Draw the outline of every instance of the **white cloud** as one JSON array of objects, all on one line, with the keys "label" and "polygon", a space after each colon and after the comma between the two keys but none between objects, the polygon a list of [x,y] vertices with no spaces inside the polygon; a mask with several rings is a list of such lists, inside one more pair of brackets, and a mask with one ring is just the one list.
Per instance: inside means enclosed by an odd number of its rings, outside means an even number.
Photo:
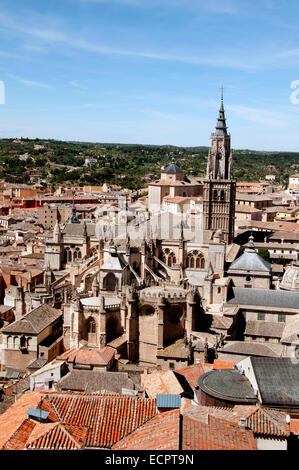
[{"label": "white cloud", "polygon": [[289,125],[290,121],[288,115],[281,113],[273,112],[265,109],[236,105],[229,105],[225,107],[238,117],[244,120],[249,121],[267,126],[274,127],[285,127]]},{"label": "white cloud", "polygon": [[[198,55],[188,54],[188,50],[184,55],[174,52],[135,50],[128,48],[118,48],[81,38],[76,35],[69,35],[53,29],[30,26],[26,26],[26,19],[19,21],[0,11],[0,28],[7,30],[12,34],[19,34],[42,41],[41,48],[44,44],[55,45],[60,44],[67,48],[81,50],[100,55],[115,55],[140,58],[162,61],[183,63],[197,65],[204,65],[212,67],[220,67],[232,69],[253,70],[264,68],[264,58],[255,55],[250,58],[250,54],[245,54],[241,51],[234,49],[222,49],[218,52],[214,52],[208,51],[207,55]],[[216,5],[214,0],[210,3]]]},{"label": "white cloud", "polygon": [[13,79],[26,86],[31,87],[43,88],[52,89],[53,87],[47,84],[37,81],[30,80],[18,77],[14,75],[10,74],[8,74],[9,77]]}]

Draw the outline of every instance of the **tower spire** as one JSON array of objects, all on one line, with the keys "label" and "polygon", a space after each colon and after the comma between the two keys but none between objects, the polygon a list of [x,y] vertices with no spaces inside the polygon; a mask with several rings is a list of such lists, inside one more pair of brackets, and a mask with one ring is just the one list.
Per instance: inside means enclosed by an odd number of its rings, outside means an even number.
[{"label": "tower spire", "polygon": [[227,128],[225,114],[223,102],[223,85],[221,88],[221,102],[218,117],[216,125],[216,134],[219,135],[227,135]]},{"label": "tower spire", "polygon": [[216,125],[216,131],[211,134],[211,145],[208,156],[207,169],[207,177],[204,184],[203,213],[203,229],[213,231],[222,230],[224,239],[228,244],[232,243],[234,232],[235,194],[235,187],[236,183],[233,177],[233,162],[232,153],[230,145],[230,135],[227,131],[227,127],[223,102],[223,87],[221,87],[221,99],[218,117]]}]

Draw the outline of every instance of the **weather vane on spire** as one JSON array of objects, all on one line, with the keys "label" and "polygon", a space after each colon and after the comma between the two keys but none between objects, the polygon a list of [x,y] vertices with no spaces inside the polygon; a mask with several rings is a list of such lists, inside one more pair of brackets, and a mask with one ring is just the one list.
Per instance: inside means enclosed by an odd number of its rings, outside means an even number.
[{"label": "weather vane on spire", "polygon": [[223,101],[223,90],[224,90],[223,86],[221,86],[221,101]]}]

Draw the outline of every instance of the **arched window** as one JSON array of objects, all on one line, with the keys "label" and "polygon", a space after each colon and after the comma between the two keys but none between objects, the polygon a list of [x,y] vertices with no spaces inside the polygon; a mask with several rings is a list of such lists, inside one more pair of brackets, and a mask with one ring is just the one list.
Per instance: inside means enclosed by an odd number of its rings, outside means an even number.
[{"label": "arched window", "polygon": [[20,346],[21,348],[25,348],[27,345],[26,339],[25,336],[21,336],[20,341]]},{"label": "arched window", "polygon": [[7,348],[9,349],[13,348],[14,343],[13,338],[12,336],[8,336],[7,339]]},{"label": "arched window", "polygon": [[82,255],[80,250],[77,246],[77,249],[76,247],[73,254],[73,258],[75,262],[76,260],[81,259]]},{"label": "arched window", "polygon": [[176,257],[173,251],[170,251],[167,247],[163,252],[161,258],[162,262],[164,262],[168,267],[172,267],[176,262]]},{"label": "arched window", "polygon": [[114,339],[119,335],[119,324],[118,319],[112,316],[107,317],[109,318],[106,317],[106,342],[108,343]]},{"label": "arched window", "polygon": [[88,333],[94,334],[95,332],[96,334],[96,323],[92,318],[89,322],[88,327]]},{"label": "arched window", "polygon": [[67,262],[72,262],[72,253],[70,249],[71,248],[67,248],[66,250]]},{"label": "arched window", "polygon": [[118,287],[118,281],[115,275],[111,272],[109,272],[105,277],[103,281],[103,288],[108,291],[115,291]]},{"label": "arched window", "polygon": [[219,191],[215,190],[213,192],[213,198],[214,200],[218,200],[218,192]]},{"label": "arched window", "polygon": [[95,345],[97,344],[96,331],[96,323],[94,319],[95,318],[90,317],[87,321],[88,322],[87,326],[88,342],[89,345]]},{"label": "arched window", "polygon": [[188,254],[187,259],[187,267],[193,269],[195,266],[195,261],[194,252],[192,252]]},{"label": "arched window", "polygon": [[224,190],[221,190],[220,195],[220,197],[221,201],[225,201],[225,194]]},{"label": "arched window", "polygon": [[203,254],[197,251],[197,250],[193,250],[195,251],[190,252],[187,257],[186,264],[187,268],[196,269],[204,269],[205,267],[205,260]]}]

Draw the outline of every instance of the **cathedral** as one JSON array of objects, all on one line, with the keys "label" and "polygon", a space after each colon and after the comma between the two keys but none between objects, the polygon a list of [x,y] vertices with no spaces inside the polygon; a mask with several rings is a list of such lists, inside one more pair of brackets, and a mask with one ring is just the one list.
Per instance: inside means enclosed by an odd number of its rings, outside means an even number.
[{"label": "cathedral", "polygon": [[[65,223],[56,223],[53,233],[45,242],[44,283],[33,286],[30,278],[26,289],[21,283],[5,294],[15,298],[15,313],[17,321],[33,310],[47,305],[61,314],[62,350],[78,348],[82,341],[90,347],[102,348],[108,345],[115,349],[120,360],[142,366],[176,370],[194,363],[212,362],[216,358],[227,360],[239,360],[242,355],[255,354],[260,350],[262,355],[279,356],[292,354],[294,335],[294,323],[298,322],[297,314],[298,296],[298,259],[288,268],[280,284],[273,279],[271,265],[258,255],[251,235],[244,252],[239,256],[241,247],[234,242],[234,230],[236,183],[233,174],[233,159],[222,97],[215,130],[212,134],[205,177],[188,176],[174,160],[162,170],[160,179],[149,184],[147,201],[132,203],[125,197],[119,199],[119,205],[106,211],[93,223],[85,223],[77,217],[75,205]],[[7,345],[7,354],[12,354],[9,345],[12,339],[4,334]]]},{"label": "cathedral", "polygon": [[18,341],[28,341],[33,354],[40,339],[42,348],[49,340],[43,336],[53,330],[50,336],[54,340],[52,352],[78,348],[82,343],[94,348],[113,347],[122,362],[148,367],[177,370],[190,364],[212,362],[216,358],[237,362],[248,355],[279,357],[299,354],[298,281],[299,257],[289,266],[280,282],[273,277],[271,265],[257,254],[252,235],[241,255],[241,247],[234,242],[234,231],[236,184],[233,173],[233,160],[222,96],[215,130],[212,134],[205,177],[188,176],[173,159],[167,167],[162,169],[160,179],[149,184],[147,200],[133,203],[125,197],[119,198],[119,204],[105,209],[93,224],[78,219],[74,204],[66,223],[57,222],[51,235],[46,239],[43,282],[38,284],[29,277],[25,287],[19,279],[18,286],[11,286],[5,293],[10,305],[14,304],[16,324],[24,326],[23,315],[36,315],[46,309],[53,320],[37,338],[35,329],[26,337],[18,338],[9,326],[2,330],[5,357],[14,362],[16,354],[21,362]]},{"label": "cathedral", "polygon": [[[206,360],[227,333],[233,321],[229,318],[221,319],[219,307],[227,296],[231,281],[226,275],[226,260],[227,248],[233,242],[234,229],[235,181],[233,177],[233,163],[222,98],[215,131],[211,136],[212,142],[208,157],[207,170],[205,178],[188,177],[174,160],[162,171],[160,180],[149,185],[148,206],[143,214],[119,224],[112,237],[99,237],[95,224],[82,224],[76,217],[74,211],[63,228],[56,224],[52,239],[47,240],[45,263],[47,270],[54,273],[58,287],[65,272],[69,272],[74,289],[65,293],[61,303],[64,314],[64,345],[66,349],[77,347],[82,340],[95,347],[102,347],[108,344],[117,348],[122,357],[132,362],[147,365],[160,365],[164,368],[179,368],[192,362],[196,356]],[[195,199],[199,208],[193,225],[190,218],[163,211],[163,200],[173,197],[185,198],[187,202]]]}]

